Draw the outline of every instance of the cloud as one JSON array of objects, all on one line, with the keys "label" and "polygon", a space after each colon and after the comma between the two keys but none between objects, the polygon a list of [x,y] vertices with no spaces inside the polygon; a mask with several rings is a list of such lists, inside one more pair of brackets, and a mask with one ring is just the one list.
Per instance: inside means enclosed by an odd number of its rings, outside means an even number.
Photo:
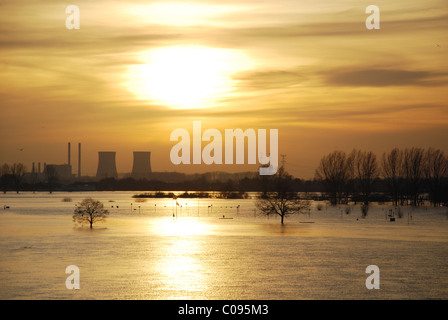
[{"label": "cloud", "polygon": [[232,77],[236,80],[243,81],[239,86],[244,89],[268,89],[285,88],[294,85],[302,83],[307,79],[302,70],[290,69],[292,70],[268,70],[256,71],[244,72]]},{"label": "cloud", "polygon": [[371,87],[402,86],[436,86],[446,84],[447,80],[440,77],[446,76],[446,73],[441,73],[429,71],[417,71],[394,69],[370,69],[368,68],[351,71],[330,71],[327,75],[326,81],[329,85],[338,86]]}]

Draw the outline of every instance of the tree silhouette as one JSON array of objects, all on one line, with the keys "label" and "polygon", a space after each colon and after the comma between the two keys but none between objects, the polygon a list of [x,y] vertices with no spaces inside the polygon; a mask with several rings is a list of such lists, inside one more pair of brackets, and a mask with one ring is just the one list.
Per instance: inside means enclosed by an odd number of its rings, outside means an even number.
[{"label": "tree silhouette", "polygon": [[417,206],[419,204],[418,197],[422,187],[424,175],[424,169],[425,153],[424,149],[420,148],[407,148],[404,150],[403,167],[404,171],[408,197],[411,201],[413,206]]},{"label": "tree silhouette", "polygon": [[323,181],[328,196],[332,205],[334,205],[346,202],[349,195],[353,178],[353,172],[354,152],[353,152],[347,156],[345,152],[341,151],[334,151],[321,159],[319,166],[316,170],[315,175],[315,179]]},{"label": "tree silhouette", "polygon": [[90,198],[86,198],[75,208],[73,218],[73,222],[81,224],[90,224],[90,229],[92,229],[94,223],[101,222],[105,221],[105,218],[110,214],[104,207],[103,203],[97,200]]},{"label": "tree silhouette", "polygon": [[12,176],[14,181],[15,187],[17,194],[21,189],[22,185],[26,169],[26,167],[21,163],[14,163],[10,168],[10,172]]},{"label": "tree silhouette", "polygon": [[3,191],[5,193],[7,192],[8,188],[11,183],[12,177],[10,169],[10,166],[7,164],[2,164],[4,165],[0,166],[0,184]]},{"label": "tree silhouette", "polygon": [[359,188],[364,205],[368,206],[373,187],[373,183],[379,177],[378,167],[375,154],[373,152],[361,151],[354,151],[354,173],[356,181],[356,185],[355,188]]},{"label": "tree silhouette", "polygon": [[381,164],[382,174],[388,187],[389,188],[392,200],[394,206],[398,206],[400,200],[402,200],[403,183],[404,179],[403,158],[403,152],[397,148],[395,148],[387,154],[385,152],[382,156],[382,162]]},{"label": "tree silhouette", "polygon": [[256,207],[265,215],[278,214],[281,218],[281,224],[284,225],[284,218],[289,215],[299,213],[310,206],[310,201],[301,199],[296,192],[292,192],[291,189],[293,180],[291,175],[286,172],[283,166],[278,169],[275,179],[274,192],[270,192],[262,194],[256,203]]},{"label": "tree silhouette", "polygon": [[431,200],[434,206],[438,205],[442,202],[443,194],[443,185],[448,174],[448,158],[444,154],[444,152],[438,149],[429,148],[425,154],[425,162],[424,169],[425,177],[428,182],[430,200]]}]

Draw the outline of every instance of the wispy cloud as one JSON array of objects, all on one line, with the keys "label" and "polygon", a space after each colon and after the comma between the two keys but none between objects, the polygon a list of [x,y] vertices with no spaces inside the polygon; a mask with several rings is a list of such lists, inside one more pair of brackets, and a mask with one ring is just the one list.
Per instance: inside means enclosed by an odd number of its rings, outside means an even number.
[{"label": "wispy cloud", "polygon": [[306,73],[302,70],[298,70],[292,69],[290,70],[274,70],[246,72],[238,74],[233,78],[236,80],[242,81],[241,87],[244,89],[258,89],[265,90],[279,88],[286,88],[298,84],[303,83],[307,78]]},{"label": "wispy cloud", "polygon": [[417,71],[394,69],[363,69],[351,71],[334,71],[329,73],[326,80],[329,85],[344,86],[367,87],[408,86],[438,86],[447,84],[446,73],[433,72],[429,71]]}]

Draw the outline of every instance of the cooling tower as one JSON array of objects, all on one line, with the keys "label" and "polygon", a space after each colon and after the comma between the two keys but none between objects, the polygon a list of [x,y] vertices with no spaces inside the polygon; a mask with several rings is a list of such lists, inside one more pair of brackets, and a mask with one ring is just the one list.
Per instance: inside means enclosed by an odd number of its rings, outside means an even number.
[{"label": "cooling tower", "polygon": [[150,158],[151,152],[148,152],[143,151],[139,152],[133,152],[134,156],[132,172],[131,174],[132,178],[138,179],[145,178],[149,178],[150,175],[152,171],[151,170],[151,165]]},{"label": "cooling tower", "polygon": [[99,152],[99,159],[97,172],[96,177],[99,180],[107,178],[117,178],[118,176],[116,166],[115,155],[116,157],[116,152]]}]

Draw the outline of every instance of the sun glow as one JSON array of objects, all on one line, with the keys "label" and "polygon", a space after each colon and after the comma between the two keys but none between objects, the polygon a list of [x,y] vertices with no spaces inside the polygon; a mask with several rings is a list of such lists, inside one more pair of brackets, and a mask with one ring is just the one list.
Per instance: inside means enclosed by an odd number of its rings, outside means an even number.
[{"label": "sun glow", "polygon": [[232,79],[232,75],[238,72],[252,69],[255,65],[248,56],[239,50],[222,49],[198,46],[175,46],[161,48],[141,53],[142,64],[129,66],[126,84],[129,90],[135,94],[138,99],[144,100],[178,109],[187,109],[211,107],[216,106],[219,101],[230,96],[237,85],[237,81]]}]

